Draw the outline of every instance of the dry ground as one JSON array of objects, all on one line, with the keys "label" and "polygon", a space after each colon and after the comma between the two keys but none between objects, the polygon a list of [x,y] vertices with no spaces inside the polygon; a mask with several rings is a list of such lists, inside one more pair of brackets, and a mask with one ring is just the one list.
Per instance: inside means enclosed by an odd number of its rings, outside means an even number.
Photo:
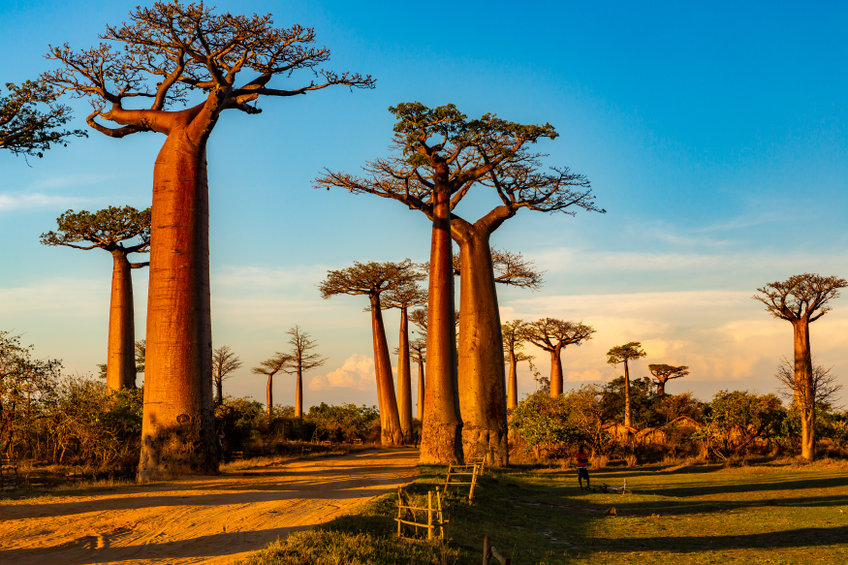
[{"label": "dry ground", "polygon": [[0,504],[0,561],[3,565],[149,564],[231,563],[295,530],[304,529],[329,520],[375,496],[388,492],[410,481],[416,473],[417,451],[405,449],[363,452],[340,457],[297,461],[224,475],[195,477],[155,486],[132,486],[97,493],[8,501]]}]

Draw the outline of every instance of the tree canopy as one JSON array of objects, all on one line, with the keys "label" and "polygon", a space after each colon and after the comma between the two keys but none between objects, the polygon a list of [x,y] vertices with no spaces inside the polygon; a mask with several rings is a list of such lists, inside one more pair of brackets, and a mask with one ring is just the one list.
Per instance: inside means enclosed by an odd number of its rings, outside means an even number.
[{"label": "tree canopy", "polygon": [[[64,246],[87,250],[99,248],[109,251],[119,250],[125,253],[145,252],[149,249],[151,225],[151,208],[140,211],[131,206],[118,207],[110,206],[95,212],[67,210],[57,218],[57,230],[44,233],[40,238],[42,244],[53,246]],[[134,243],[125,243],[134,239]]]},{"label": "tree canopy", "polygon": [[56,103],[58,93],[52,86],[39,81],[26,81],[22,84],[6,83],[6,94],[0,97],[0,149],[6,149],[13,153],[39,157],[54,144],[67,145],[68,137],[78,137],[87,135],[83,130],[64,130],[60,128],[72,118],[70,108]]},{"label": "tree canopy", "polygon": [[846,279],[834,276],[826,276],[810,273],[806,273],[792,276],[785,281],[775,281],[757,289],[760,294],[752,296],[766,306],[766,310],[774,316],[785,320],[792,321],[807,318],[809,322],[815,321],[830,310],[829,301],[839,297],[839,290],[848,286]]}]

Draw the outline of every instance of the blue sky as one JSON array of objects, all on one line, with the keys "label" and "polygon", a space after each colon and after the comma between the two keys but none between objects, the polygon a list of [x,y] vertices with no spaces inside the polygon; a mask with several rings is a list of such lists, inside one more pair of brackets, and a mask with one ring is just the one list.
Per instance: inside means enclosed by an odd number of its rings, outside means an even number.
[{"label": "blue sky", "polygon": [[[306,376],[305,401],[376,403],[367,304],[353,296],[322,300],[316,287],[328,270],[368,260],[426,260],[430,229],[422,215],[383,199],[311,189],[311,180],[325,168],[355,172],[369,159],[389,154],[392,122],[387,106],[417,99],[431,106],[452,102],[471,117],[488,111],[518,123],[553,123],[561,137],[539,145],[551,165],[567,165],[589,177],[605,214],[547,215],[522,212],[494,234],[494,246],[523,253],[546,273],[540,291],[501,290],[503,319],[550,316],[581,321],[598,329],[592,342],[565,351],[566,389],[587,382],[603,383],[620,373],[605,363],[608,347],[632,340],[642,341],[648,353],[631,374],[646,376],[648,363],[688,364],[693,374],[668,386],[671,393],[690,390],[705,400],[722,388],[774,392],[774,370],[782,356],[791,356],[791,326],[770,316],[751,297],[758,286],[804,271],[847,276],[848,242],[844,219],[848,204],[848,45],[844,40],[848,5],[826,1],[802,8],[797,3],[663,2],[537,2],[520,9],[508,2],[459,2],[446,9],[391,2],[250,2],[219,2],[221,11],[271,13],[280,27],[298,23],[316,28],[319,43],[333,50],[329,68],[370,73],[378,79],[375,91],[327,90],[292,99],[264,99],[258,117],[230,111],[219,122],[209,144],[214,345],[230,344],[246,365],[224,388],[229,394],[264,397],[264,383],[248,369],[285,346],[285,331],[297,323],[317,339],[328,364]],[[38,238],[66,208],[94,210],[109,205],[149,206],[153,163],[164,137],[150,133],[114,140],[95,133],[35,160],[0,154],[0,328],[22,334],[41,356],[61,357],[70,372],[89,373],[105,358],[110,261],[107,253],[40,246]],[[106,24],[123,22],[137,1],[0,1],[0,49],[16,56],[4,60],[0,80],[19,82],[51,67],[44,57],[48,44],[95,45]],[[847,381],[848,296],[811,329],[814,360]],[[135,273],[138,336],[143,337],[147,272]],[[469,219],[484,214],[487,200],[473,197],[459,211]],[[282,378],[274,397],[290,405],[293,386]],[[527,366],[521,367],[520,394],[534,389]],[[396,312],[388,312],[390,339],[396,342]],[[80,127],[88,104],[73,102]],[[532,349],[543,372],[549,365],[545,353]]]}]

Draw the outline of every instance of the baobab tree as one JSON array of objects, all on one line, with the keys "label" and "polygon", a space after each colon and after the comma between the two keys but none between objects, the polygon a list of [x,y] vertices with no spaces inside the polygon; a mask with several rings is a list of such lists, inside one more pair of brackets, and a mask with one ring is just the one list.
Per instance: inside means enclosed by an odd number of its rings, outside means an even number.
[{"label": "baobab tree", "polygon": [[212,357],[212,377],[213,383],[216,389],[216,403],[219,405],[223,403],[223,381],[231,377],[234,372],[242,366],[242,363],[238,356],[232,351],[230,347],[225,345],[214,349]]},{"label": "baobab tree", "polygon": [[683,378],[689,374],[689,366],[674,366],[666,364],[649,364],[648,368],[657,387],[656,396],[659,398],[665,396],[665,386],[668,381],[679,378]]},{"label": "baobab tree", "polygon": [[319,286],[322,297],[326,299],[338,294],[365,295],[369,298],[378,399],[381,421],[381,443],[399,445],[403,440],[396,397],[392,375],[391,362],[382,313],[381,294],[406,286],[421,278],[411,260],[407,259],[399,263],[389,262],[372,262],[366,263],[354,262],[354,266],[344,269],[328,271],[327,277]]},{"label": "baobab tree", "polygon": [[563,393],[563,370],[561,358],[562,350],[569,345],[579,345],[590,339],[596,330],[592,327],[583,323],[567,321],[553,318],[543,318],[529,323],[522,329],[522,334],[526,341],[548,352],[551,356],[550,393],[551,397],[557,397]]},{"label": "baobab tree", "polygon": [[42,244],[52,246],[63,246],[84,250],[99,248],[109,252],[113,260],[106,371],[107,386],[111,391],[135,387],[136,379],[133,293],[131,271],[148,265],[148,261],[131,263],[128,256],[134,253],[146,253],[150,247],[151,213],[150,208],[140,211],[130,206],[110,207],[94,212],[68,210],[57,218],[57,230],[44,233],[39,237]]},{"label": "baobab tree", "polygon": [[[488,237],[498,226],[520,208],[545,209],[544,198],[556,201],[555,192],[577,184],[588,190],[583,178],[563,170],[554,175],[538,175],[536,188],[517,181],[521,177],[528,181],[532,175],[511,170],[511,165],[533,168],[537,156],[523,151],[524,146],[557,134],[551,125],[524,125],[501,120],[491,113],[470,121],[451,104],[430,109],[419,102],[403,103],[389,109],[399,120],[395,127],[394,144],[402,150],[400,156],[372,161],[364,168],[371,176],[366,179],[328,171],[315,182],[318,187],[338,187],[393,199],[424,213],[432,222],[430,266],[427,399],[421,450],[421,462],[444,463],[462,458],[461,441],[471,446],[486,445],[496,449],[498,459],[502,459],[506,443],[505,414],[503,396],[503,357]],[[454,291],[450,273],[452,262],[451,238],[460,243],[460,253],[467,256],[469,289],[462,290],[460,311],[474,312],[479,321],[477,338],[468,337],[480,346],[468,348],[461,342],[458,377],[456,340],[453,331]],[[451,212],[472,187],[490,182],[505,204],[472,225]],[[459,411],[458,387],[469,401],[464,433]],[[591,203],[591,195],[570,192],[572,197],[562,197],[562,204]],[[463,441],[463,435],[474,439]]]},{"label": "baobab tree", "polygon": [[624,391],[625,395],[624,404],[624,425],[628,427],[632,426],[631,409],[631,401],[629,371],[629,361],[641,358],[647,356],[646,352],[642,349],[641,342],[629,342],[623,345],[613,347],[607,352],[608,360],[608,364],[614,365],[622,363],[624,367]]},{"label": "baobab tree", "polygon": [[15,154],[42,157],[44,152],[53,144],[67,145],[68,137],[87,135],[83,130],[64,130],[60,128],[72,118],[70,108],[56,103],[57,91],[45,82],[27,80],[18,86],[13,83],[6,83],[7,94],[0,96],[0,149],[8,150]]},{"label": "baobab tree", "polygon": [[323,365],[327,359],[322,357],[316,352],[317,342],[297,325],[288,330],[290,350],[289,356],[291,361],[282,369],[287,373],[296,375],[295,417],[299,419],[303,418],[303,373]]},{"label": "baobab tree", "polygon": [[508,410],[514,409],[518,405],[517,378],[517,366],[518,362],[532,359],[533,357],[521,350],[521,346],[527,341],[524,332],[526,325],[522,320],[518,319],[502,323],[503,348],[508,360],[510,367],[508,375],[507,397],[506,404]]},{"label": "baobab tree", "polygon": [[409,346],[411,359],[418,365],[417,409],[416,413],[418,421],[423,423],[424,413],[425,368],[426,358],[426,337],[419,337],[410,341]]},{"label": "baobab tree", "polygon": [[[337,85],[371,89],[375,81],[369,76],[329,71],[321,67],[331,57],[329,49],[315,47],[315,30],[295,24],[287,29],[274,27],[271,15],[246,16],[216,13],[203,3],[182,5],[178,0],[169,0],[131,11],[129,23],[107,27],[99,46],[75,52],[69,45],[51,46],[48,58],[58,61],[62,67],[41,77],[60,91],[90,99],[96,109],[85,120],[92,129],[116,139],[140,132],[157,132],[167,136],[154,166],[151,256],[148,301],[146,379],[139,478],[143,480],[172,472],[211,472],[217,469],[212,402],[208,223],[209,219],[206,144],[223,110],[233,109],[252,115],[262,112],[254,103],[261,97],[285,97],[301,95]],[[293,77],[300,70],[308,71],[310,76],[295,84]],[[283,88],[271,87],[275,77],[289,83]],[[139,101],[150,101],[146,108],[128,106]]]},{"label": "baobab tree", "polygon": [[266,392],[266,408],[268,419],[272,419],[273,407],[273,379],[276,374],[283,370],[285,366],[292,362],[291,356],[287,354],[276,352],[273,356],[261,362],[259,366],[253,368],[252,371],[255,374],[267,375]]},{"label": "baobab tree", "polygon": [[802,457],[811,461],[815,458],[815,392],[809,332],[809,324],[819,319],[831,309],[828,303],[839,296],[839,290],[848,286],[846,279],[833,276],[822,276],[811,272],[792,276],[785,281],[776,281],[757,289],[758,293],[753,298],[763,303],[767,311],[776,317],[790,322],[793,326],[795,401],[801,412],[801,441]]},{"label": "baobab tree", "polygon": [[398,357],[397,396],[400,426],[405,438],[409,438],[412,431],[411,365],[408,312],[409,308],[426,304],[427,296],[417,284],[417,282],[427,277],[422,273],[417,273],[417,279],[404,286],[395,288],[385,293],[382,305],[384,309],[395,308],[400,310]]}]

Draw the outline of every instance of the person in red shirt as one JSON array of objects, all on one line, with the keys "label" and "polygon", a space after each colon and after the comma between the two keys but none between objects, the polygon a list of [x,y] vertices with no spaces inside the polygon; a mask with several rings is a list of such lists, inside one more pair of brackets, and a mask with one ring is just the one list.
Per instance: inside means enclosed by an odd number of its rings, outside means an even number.
[{"label": "person in red shirt", "polygon": [[586,489],[590,488],[590,480],[587,466],[589,459],[585,452],[585,446],[581,445],[576,455],[578,478],[581,490],[583,490],[583,480],[585,477],[586,483]]}]

